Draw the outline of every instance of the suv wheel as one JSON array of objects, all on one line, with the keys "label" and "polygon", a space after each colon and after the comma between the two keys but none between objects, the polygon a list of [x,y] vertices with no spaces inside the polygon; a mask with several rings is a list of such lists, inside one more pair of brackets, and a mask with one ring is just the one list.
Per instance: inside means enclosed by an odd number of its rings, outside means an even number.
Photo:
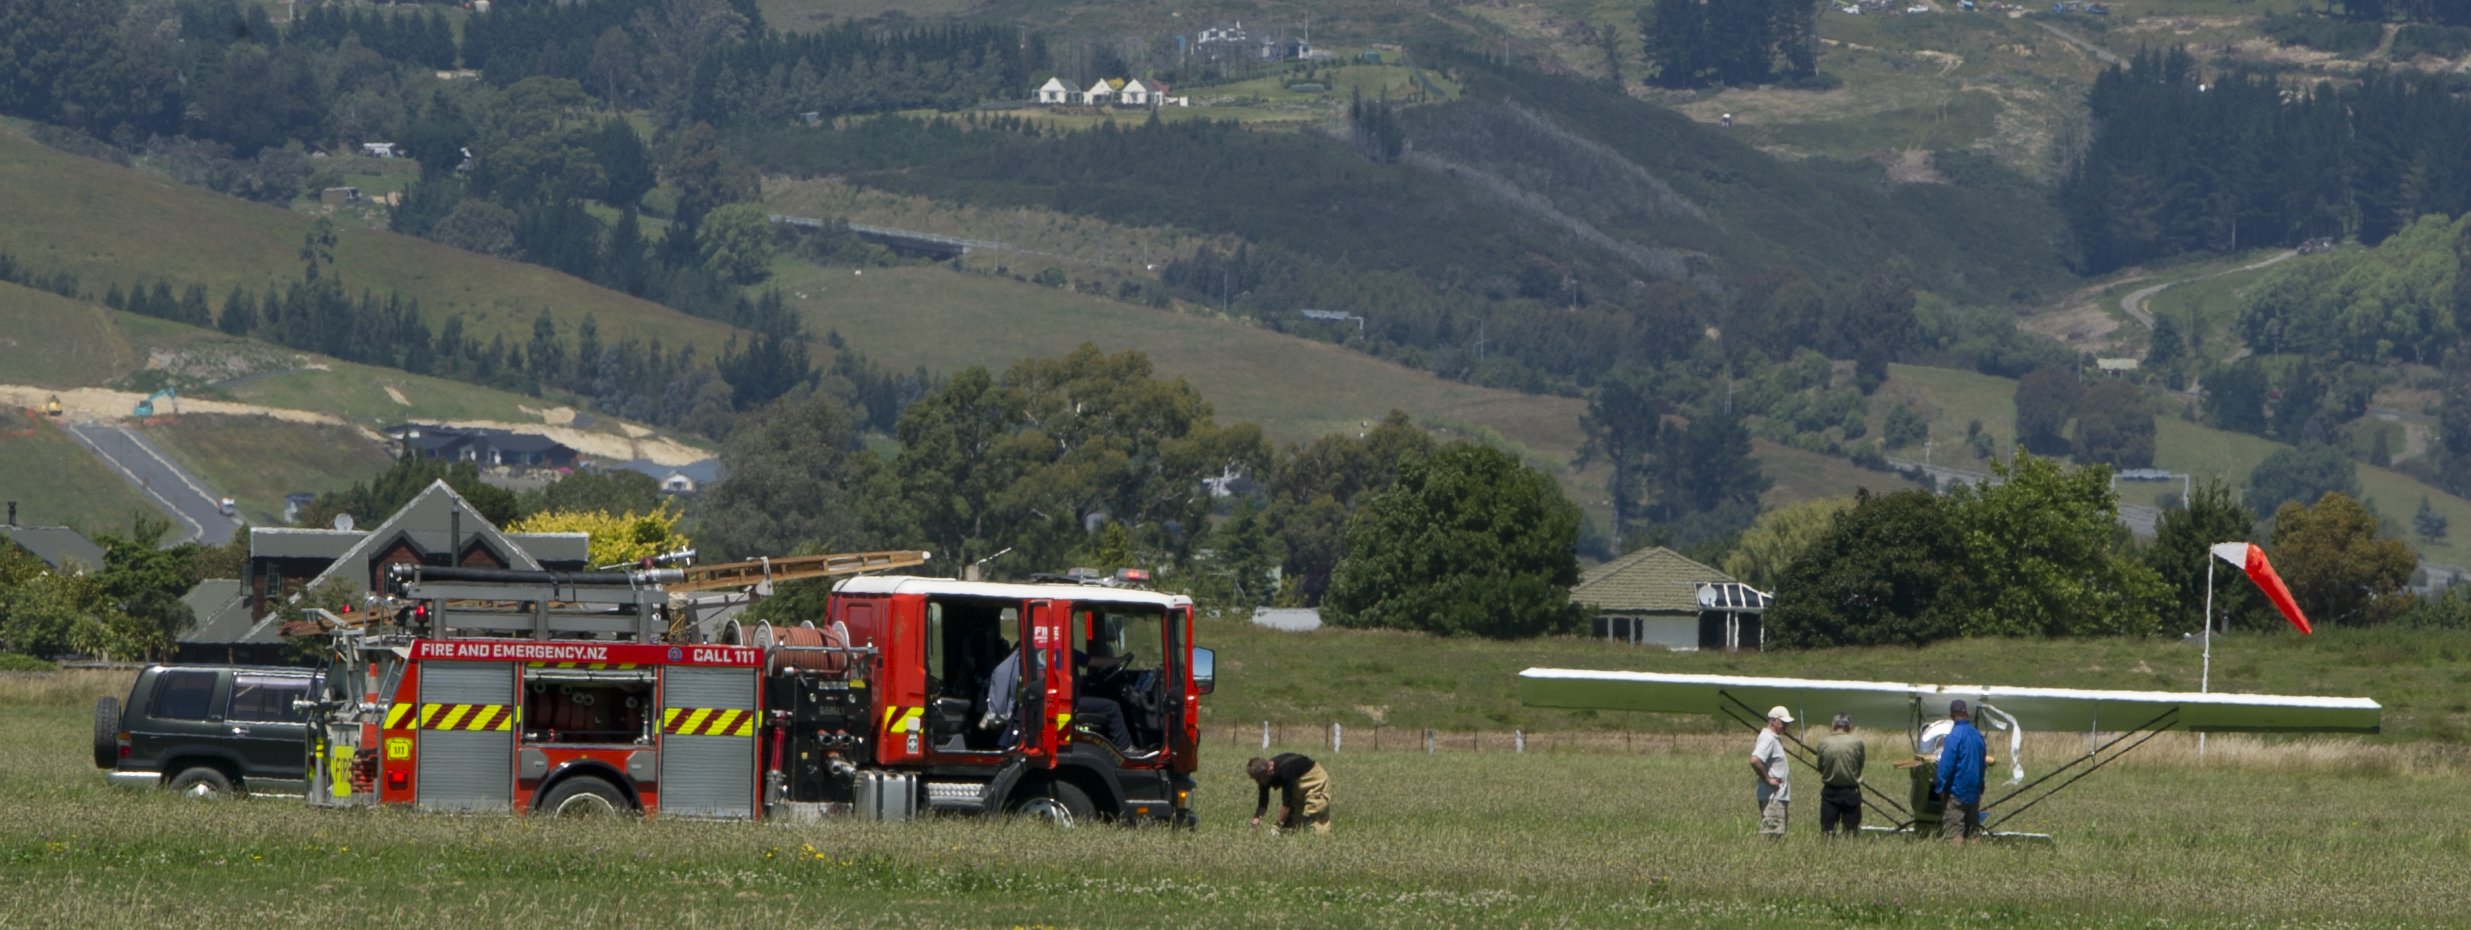
[{"label": "suv wheel", "polygon": [[112,769],[118,764],[118,735],[121,719],[121,707],[117,698],[104,696],[97,699],[93,721],[93,761],[99,768]]},{"label": "suv wheel", "polygon": [[204,766],[197,766],[183,770],[172,778],[168,785],[169,790],[175,793],[208,800],[220,800],[230,798],[236,794],[236,790],[229,777],[219,770]]},{"label": "suv wheel", "polygon": [[566,780],[550,791],[541,804],[540,812],[559,817],[602,817],[631,812],[632,806],[617,788],[601,778],[580,775]]}]

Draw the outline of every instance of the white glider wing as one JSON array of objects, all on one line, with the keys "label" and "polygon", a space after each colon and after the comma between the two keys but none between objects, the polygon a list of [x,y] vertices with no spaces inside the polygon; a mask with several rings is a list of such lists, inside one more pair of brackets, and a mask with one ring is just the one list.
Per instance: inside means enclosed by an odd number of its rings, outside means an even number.
[{"label": "white glider wing", "polygon": [[1909,719],[1928,720],[1946,715],[1949,702],[1959,698],[2007,712],[2025,729],[2049,731],[2180,729],[2203,732],[2379,732],[2382,706],[2368,698],[2217,693],[2125,691],[1911,683],[1533,668],[1520,672],[1520,700],[1530,706],[1621,710],[1726,716],[1755,721],[1771,706],[1785,705],[1797,719],[1823,723],[1837,712],[1849,713],[1862,726],[1899,726]]}]

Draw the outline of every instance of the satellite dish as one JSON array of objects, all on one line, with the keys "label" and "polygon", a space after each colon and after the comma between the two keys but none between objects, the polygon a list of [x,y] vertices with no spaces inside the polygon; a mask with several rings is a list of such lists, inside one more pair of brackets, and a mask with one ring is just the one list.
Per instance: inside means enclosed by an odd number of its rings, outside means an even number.
[{"label": "satellite dish", "polygon": [[354,529],[354,521],[350,513],[337,514],[333,521],[333,528],[339,531],[349,531]]}]

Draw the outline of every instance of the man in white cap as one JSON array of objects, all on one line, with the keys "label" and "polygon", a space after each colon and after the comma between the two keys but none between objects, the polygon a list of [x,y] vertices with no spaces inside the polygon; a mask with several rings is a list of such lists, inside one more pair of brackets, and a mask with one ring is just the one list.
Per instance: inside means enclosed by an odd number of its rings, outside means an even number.
[{"label": "man in white cap", "polygon": [[1760,835],[1773,839],[1782,837],[1786,829],[1789,800],[1789,760],[1780,737],[1786,726],[1793,722],[1793,717],[1784,706],[1778,705],[1768,711],[1766,723],[1757,736],[1750,758],[1751,767],[1757,780],[1756,794],[1760,809]]}]

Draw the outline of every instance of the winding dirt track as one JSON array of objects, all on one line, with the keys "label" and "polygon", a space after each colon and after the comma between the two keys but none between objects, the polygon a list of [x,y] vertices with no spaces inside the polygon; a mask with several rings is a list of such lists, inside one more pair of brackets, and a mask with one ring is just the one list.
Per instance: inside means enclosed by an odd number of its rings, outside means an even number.
[{"label": "winding dirt track", "polygon": [[2154,285],[2136,290],[2123,297],[2121,304],[2123,311],[2150,330],[2154,321],[2145,306],[2151,298],[2162,291],[2171,287],[2222,275],[2259,269],[2296,257],[2298,253],[2294,250],[2285,250],[2260,261],[2246,265],[2214,272],[2209,274]]}]

